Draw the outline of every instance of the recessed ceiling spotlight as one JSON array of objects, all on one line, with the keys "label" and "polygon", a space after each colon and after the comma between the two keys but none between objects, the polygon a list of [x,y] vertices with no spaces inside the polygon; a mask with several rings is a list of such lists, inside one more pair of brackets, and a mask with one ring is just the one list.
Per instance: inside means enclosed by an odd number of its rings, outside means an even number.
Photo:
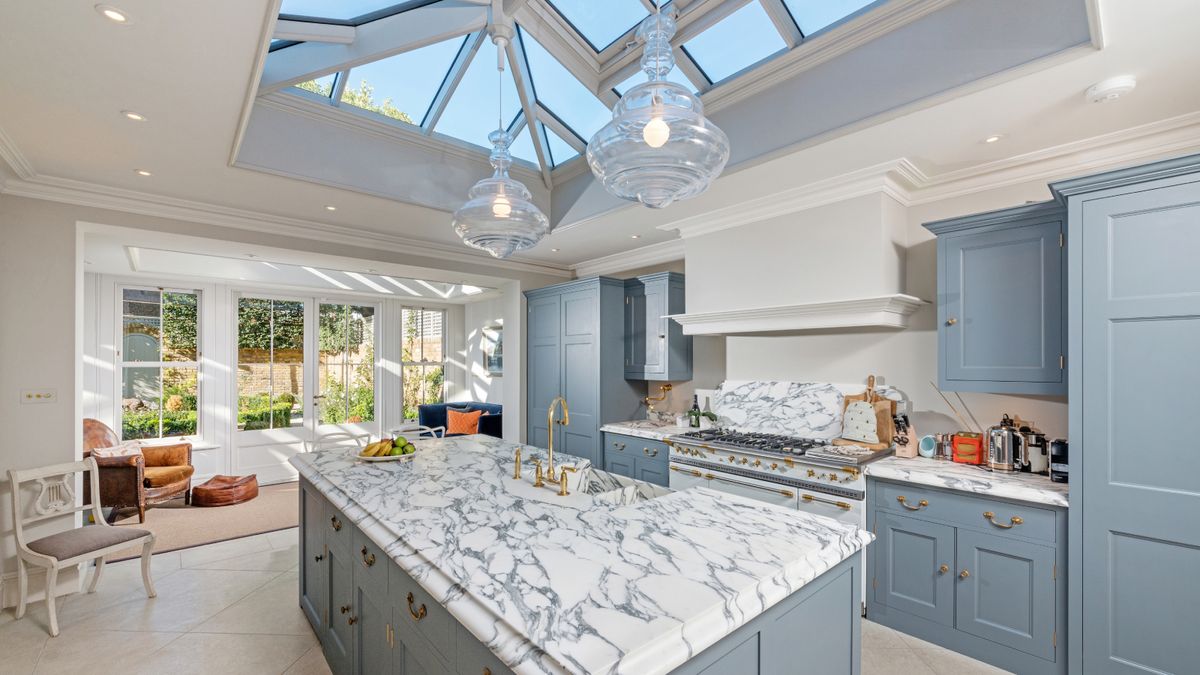
[{"label": "recessed ceiling spotlight", "polygon": [[143,169],[137,169],[133,172],[140,176],[147,177],[153,175],[150,171]]},{"label": "recessed ceiling spotlight", "polygon": [[337,207],[333,205],[326,205],[325,204],[324,209],[328,211],[336,211]]},{"label": "recessed ceiling spotlight", "polygon": [[370,268],[366,271],[369,273],[373,273],[371,274],[377,273],[377,270],[375,269],[370,269]]},{"label": "recessed ceiling spotlight", "polygon": [[135,111],[129,110],[122,110],[121,115],[132,121],[139,121],[137,122],[147,121],[147,118],[143,115]]},{"label": "recessed ceiling spotlight", "polygon": [[247,258],[251,258],[251,259],[259,257],[256,255],[258,254],[248,253],[246,254],[245,254]]},{"label": "recessed ceiling spotlight", "polygon": [[985,143],[990,144],[995,143],[999,141],[1004,137],[1000,134],[995,134],[985,138],[984,141]]},{"label": "recessed ceiling spotlight", "polygon": [[640,235],[634,234],[635,235],[631,235],[631,239],[639,239],[640,237]]},{"label": "recessed ceiling spotlight", "polygon": [[557,248],[552,248],[551,251],[554,252],[558,252],[561,250]]},{"label": "recessed ceiling spotlight", "polygon": [[1133,76],[1118,76],[1103,80],[1089,87],[1085,93],[1086,99],[1093,103],[1103,103],[1113,101],[1135,89],[1138,80]]},{"label": "recessed ceiling spotlight", "polygon": [[98,4],[93,7],[99,14],[113,22],[120,25],[129,25],[131,20],[128,14],[122,10],[113,6],[105,4]]}]

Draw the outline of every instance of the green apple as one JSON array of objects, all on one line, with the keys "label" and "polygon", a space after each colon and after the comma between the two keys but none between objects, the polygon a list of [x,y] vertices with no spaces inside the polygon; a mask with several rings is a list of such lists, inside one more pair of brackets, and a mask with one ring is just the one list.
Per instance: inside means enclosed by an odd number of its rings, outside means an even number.
[{"label": "green apple", "polygon": [[411,444],[407,444],[404,449],[404,454],[411,454],[415,453],[416,449],[415,445]]},{"label": "green apple", "polygon": [[392,456],[395,456],[403,454],[402,449],[398,447],[394,447],[390,450],[389,454]]},{"label": "green apple", "polygon": [[393,442],[394,447],[401,448],[405,447],[408,443],[407,439],[399,435]]}]

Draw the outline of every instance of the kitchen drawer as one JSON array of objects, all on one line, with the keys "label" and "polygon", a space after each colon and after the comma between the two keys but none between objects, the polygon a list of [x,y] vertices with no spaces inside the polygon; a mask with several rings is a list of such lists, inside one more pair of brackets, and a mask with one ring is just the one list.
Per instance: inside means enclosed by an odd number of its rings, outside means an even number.
[{"label": "kitchen drawer", "polygon": [[324,521],[322,525],[325,531],[325,541],[330,548],[337,548],[343,553],[348,555],[352,549],[353,537],[352,532],[354,528],[350,520],[337,508],[327,501],[325,507]]},{"label": "kitchen drawer", "polygon": [[665,472],[669,459],[669,448],[665,442],[650,439],[611,433],[605,433],[605,452],[618,456],[636,457],[639,461],[660,464]]},{"label": "kitchen drawer", "polygon": [[351,559],[355,561],[355,584],[369,590],[382,598],[386,597],[388,593],[388,569],[395,564],[385,555],[380,547],[373,542],[355,526],[353,532]]},{"label": "kitchen drawer", "polygon": [[480,675],[485,672],[491,675],[512,675],[512,671],[489,649],[475,638],[468,629],[459,624],[457,631],[457,672],[461,675]]},{"label": "kitchen drawer", "polygon": [[[394,607],[395,621],[395,630],[405,644],[419,652],[426,645],[434,650],[437,659],[454,664],[457,622],[447,610],[397,565],[390,564],[389,590]],[[435,658],[418,653],[418,659],[424,663],[427,669],[436,667]]]},{"label": "kitchen drawer", "polygon": [[881,502],[874,507],[930,520],[935,520],[986,531],[1052,542],[1056,540],[1055,514],[1052,509],[983,497],[939,490],[916,485],[880,482],[875,493]]}]

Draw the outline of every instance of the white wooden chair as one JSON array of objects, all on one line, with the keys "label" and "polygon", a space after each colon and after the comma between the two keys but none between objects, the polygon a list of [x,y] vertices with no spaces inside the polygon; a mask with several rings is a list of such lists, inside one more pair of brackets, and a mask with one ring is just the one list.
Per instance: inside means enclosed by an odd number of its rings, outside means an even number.
[{"label": "white wooden chair", "polygon": [[431,427],[415,423],[407,423],[392,429],[391,428],[390,433],[393,437],[399,435],[411,435],[415,433],[418,437],[425,437],[426,432],[433,438],[440,438],[444,437],[446,430],[445,426]]},{"label": "white wooden chair", "polygon": [[[9,470],[17,555],[19,600],[15,617],[20,620],[25,612],[28,590],[27,564],[46,568],[46,596],[51,636],[59,636],[55,602],[58,571],[91,560],[95,560],[95,570],[87,592],[94,593],[104,568],[104,556],[128,547],[139,542],[143,544],[141,566],[143,581],[148,597],[153,598],[156,594],[150,574],[150,562],[156,536],[148,530],[111,526],[104,519],[99,501],[99,478],[95,460],[90,457],[81,461],[19,471]],[[90,511],[95,524],[61,532],[27,542],[24,528],[29,525],[75,513]],[[75,473],[87,472],[93,503],[75,507]],[[38,491],[30,509],[34,515],[24,518],[25,508],[22,503],[22,484],[37,483]]]},{"label": "white wooden chair", "polygon": [[306,452],[313,452],[341,447],[357,446],[361,450],[370,440],[370,433],[354,433],[346,431],[336,431],[321,435],[311,441],[306,440],[304,443]]}]

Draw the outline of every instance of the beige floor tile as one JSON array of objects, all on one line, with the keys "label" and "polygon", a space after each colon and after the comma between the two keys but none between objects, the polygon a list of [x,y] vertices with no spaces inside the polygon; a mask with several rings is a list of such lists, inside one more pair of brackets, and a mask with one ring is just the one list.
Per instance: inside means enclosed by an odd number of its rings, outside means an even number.
[{"label": "beige floor tile", "polygon": [[33,673],[38,660],[49,637],[46,627],[43,623],[32,620],[28,615],[20,620],[16,620],[11,609],[0,613],[0,655],[4,655],[0,664],[0,672],[16,674]]},{"label": "beige floor tile", "polygon": [[284,675],[331,675],[331,671],[326,661],[319,643],[308,650],[304,656],[289,668]]},{"label": "beige floor tile", "polygon": [[298,567],[299,561],[299,546],[293,546],[289,548],[282,548],[246,554],[205,563],[194,566],[190,569],[223,570],[272,571],[288,571]]},{"label": "beige floor tile", "polygon": [[310,636],[315,641],[313,632],[298,603],[298,574],[289,572],[282,575],[219,613],[194,629],[192,632]]},{"label": "beige floor tile", "polygon": [[271,532],[266,535],[269,541],[274,548],[288,548],[292,546],[298,546],[299,542],[299,533],[298,528],[290,528],[288,529]]},{"label": "beige floor tile", "polygon": [[907,647],[901,633],[891,628],[863,619],[862,624],[862,648],[880,649],[901,648]]},{"label": "beige floor tile", "polygon": [[962,654],[938,647],[927,649],[916,649],[912,650],[938,675],[1001,675],[1008,672],[973,659]]},{"label": "beige floor tile", "polygon": [[933,671],[913,650],[906,648],[880,649],[871,649],[863,648],[862,653],[862,675],[934,675]]},{"label": "beige floor tile", "polygon": [[898,632],[905,645],[914,649],[937,649],[942,648],[940,645],[934,644],[908,634]]},{"label": "beige floor tile", "polygon": [[314,645],[310,638],[296,636],[190,633],[180,637],[168,647],[149,655],[136,672],[209,675],[219,673],[223,675],[265,675],[282,673],[303,657]]},{"label": "beige floor tile", "polygon": [[176,633],[155,632],[136,633],[97,630],[93,631],[79,631],[69,635],[64,631],[62,635],[47,641],[36,670],[39,675],[94,673],[148,672],[142,669],[147,656],[181,636]]},{"label": "beige floor tile", "polygon": [[215,561],[242,556],[247,554],[271,550],[273,548],[266,534],[260,534],[216,543],[179,551],[182,568],[192,568]]}]

